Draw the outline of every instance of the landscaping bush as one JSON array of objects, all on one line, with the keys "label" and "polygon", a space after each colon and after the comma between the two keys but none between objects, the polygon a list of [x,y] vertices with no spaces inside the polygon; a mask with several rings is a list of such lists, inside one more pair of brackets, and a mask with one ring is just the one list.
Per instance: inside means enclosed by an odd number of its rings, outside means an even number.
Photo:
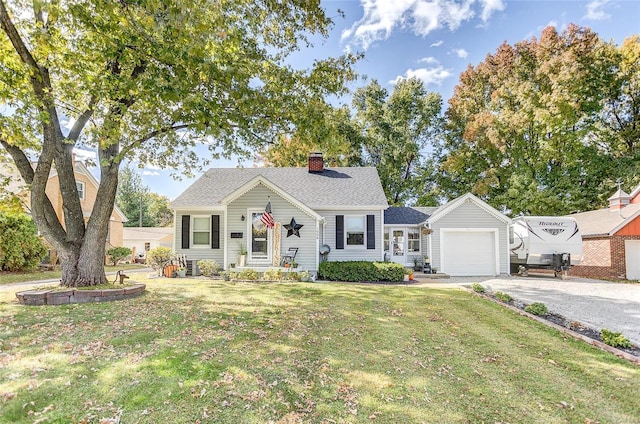
[{"label": "landscaping bush", "polygon": [[280,268],[268,268],[263,274],[263,280],[268,281],[279,281],[281,280],[282,272]]},{"label": "landscaping bush", "polygon": [[9,271],[16,271],[31,270],[41,263],[42,259],[46,256],[47,250],[41,237],[38,236],[36,227],[31,217],[25,213],[20,211],[8,211],[0,210],[0,242],[0,270]]},{"label": "landscaping bush", "polygon": [[613,347],[619,347],[628,348],[632,347],[631,342],[619,332],[614,332],[604,328],[601,331],[601,338],[604,343]]},{"label": "landscaping bush", "polygon": [[170,260],[173,254],[172,250],[167,247],[157,247],[150,250],[146,253],[147,263],[153,267],[160,275],[162,271],[162,266]]},{"label": "landscaping bush", "polygon": [[471,287],[474,292],[479,293],[485,293],[485,290],[483,286],[478,283],[473,283]]},{"label": "landscaping bush", "polygon": [[525,307],[525,311],[534,315],[541,316],[541,315],[545,315],[548,311],[547,307],[543,303],[537,302],[535,302]]},{"label": "landscaping bush", "polygon": [[258,279],[258,274],[256,270],[252,269],[248,268],[250,269],[244,269],[240,272],[238,274],[238,279],[243,280],[253,281]]},{"label": "landscaping bush", "polygon": [[351,261],[343,262],[322,262],[319,267],[319,278],[335,281],[389,281],[398,282],[402,281],[405,273],[405,269],[401,264],[389,262]]},{"label": "landscaping bush", "polygon": [[212,277],[218,275],[223,268],[215,261],[211,259],[198,260],[197,265],[200,272],[202,276]]},{"label": "landscaping bush", "polygon": [[108,255],[113,266],[117,266],[120,261],[123,260],[131,255],[132,251],[129,247],[113,247],[107,251],[107,255]]},{"label": "landscaping bush", "polygon": [[509,295],[505,293],[499,291],[495,293],[495,297],[501,301],[505,303],[509,303],[512,301],[512,297]]}]

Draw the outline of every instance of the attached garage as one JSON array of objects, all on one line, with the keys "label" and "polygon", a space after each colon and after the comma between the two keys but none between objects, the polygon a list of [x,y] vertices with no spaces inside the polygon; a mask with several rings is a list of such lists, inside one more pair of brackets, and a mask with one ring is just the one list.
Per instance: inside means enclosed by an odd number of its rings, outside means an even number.
[{"label": "attached garage", "polygon": [[439,208],[428,218],[427,223],[431,232],[429,239],[429,250],[432,255],[431,261],[432,267],[441,272],[454,276],[490,276],[509,273],[508,227],[512,220],[472,194],[468,193]]},{"label": "attached garage", "polygon": [[445,229],[441,229],[442,235],[441,246],[442,252],[441,271],[453,276],[490,276],[500,274],[497,241],[498,230],[470,229]]},{"label": "attached garage", "polygon": [[625,252],[626,274],[626,278],[630,280],[640,280],[640,240],[625,240]]}]

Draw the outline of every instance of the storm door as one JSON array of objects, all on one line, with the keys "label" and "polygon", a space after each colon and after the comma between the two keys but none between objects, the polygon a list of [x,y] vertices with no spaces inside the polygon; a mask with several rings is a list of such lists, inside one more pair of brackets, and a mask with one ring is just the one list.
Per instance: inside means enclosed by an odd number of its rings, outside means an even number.
[{"label": "storm door", "polygon": [[261,264],[260,263],[268,264],[271,260],[271,242],[270,244],[271,231],[265,227],[261,220],[262,216],[262,212],[252,212],[251,215],[250,244],[248,247],[248,252],[251,263]]}]

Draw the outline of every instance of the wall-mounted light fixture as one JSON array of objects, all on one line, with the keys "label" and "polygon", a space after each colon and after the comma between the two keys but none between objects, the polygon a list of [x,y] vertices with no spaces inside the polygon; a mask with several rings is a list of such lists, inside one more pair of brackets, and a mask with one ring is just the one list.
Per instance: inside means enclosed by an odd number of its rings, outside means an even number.
[{"label": "wall-mounted light fixture", "polygon": [[246,219],[244,215],[241,216],[241,221],[245,221],[245,219]]}]

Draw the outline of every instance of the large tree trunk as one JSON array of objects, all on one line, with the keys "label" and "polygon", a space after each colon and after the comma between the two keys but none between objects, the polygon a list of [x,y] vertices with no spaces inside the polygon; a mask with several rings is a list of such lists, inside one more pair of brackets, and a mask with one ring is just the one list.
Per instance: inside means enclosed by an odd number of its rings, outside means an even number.
[{"label": "large tree trunk", "polygon": [[63,252],[59,252],[59,256],[62,270],[61,285],[69,287],[86,287],[108,283],[104,269],[104,254],[105,250],[104,243],[95,240],[91,240],[86,236],[83,245],[79,248],[72,248],[67,249]]}]

